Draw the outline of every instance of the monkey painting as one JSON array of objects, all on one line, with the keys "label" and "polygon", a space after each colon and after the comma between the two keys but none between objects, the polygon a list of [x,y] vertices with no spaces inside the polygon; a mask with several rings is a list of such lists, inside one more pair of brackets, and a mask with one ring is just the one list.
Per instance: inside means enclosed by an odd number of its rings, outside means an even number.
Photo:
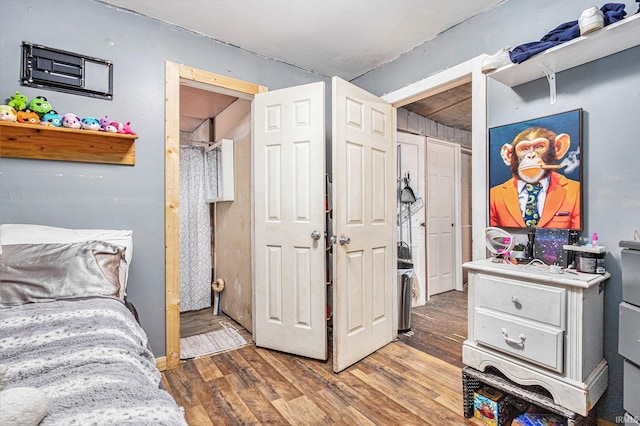
[{"label": "monkey painting", "polygon": [[510,142],[505,143],[500,149],[500,156],[505,164],[510,168],[511,178],[505,182],[491,187],[489,196],[490,206],[490,226],[525,228],[544,228],[581,229],[580,182],[567,177],[558,171],[570,163],[559,163],[570,149],[571,139],[568,133],[557,134],[545,127],[533,126],[522,131]]}]

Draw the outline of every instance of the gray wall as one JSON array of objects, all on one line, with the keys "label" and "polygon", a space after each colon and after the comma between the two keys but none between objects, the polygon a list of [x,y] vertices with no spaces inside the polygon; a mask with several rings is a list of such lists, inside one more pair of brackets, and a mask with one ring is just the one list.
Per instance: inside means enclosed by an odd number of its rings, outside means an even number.
[{"label": "gray wall", "polygon": [[[622,414],[622,359],[618,354],[618,304],[622,302],[619,241],[633,239],[634,230],[640,229],[638,210],[640,203],[640,189],[633,184],[639,179],[640,144],[636,127],[640,114],[639,106],[640,94],[640,46],[556,75],[558,98],[556,105],[550,105],[548,83],[542,79],[512,89],[490,79],[488,87],[488,128],[579,108],[584,108],[582,160],[584,188],[584,236],[588,238],[594,232],[598,232],[601,244],[607,247],[606,267],[612,276],[606,287],[604,321],[604,355],[609,364],[609,387],[598,407],[599,416],[613,422]],[[590,0],[554,1],[511,0],[442,34],[436,39],[357,79],[353,82],[379,95],[388,93],[483,53],[492,53],[505,46],[513,47],[526,42],[539,40],[545,33],[564,22],[577,19],[583,10],[594,5]],[[625,1],[627,14],[632,16],[638,9],[638,2]],[[473,191],[483,191],[481,184],[476,184]]]},{"label": "gray wall", "polygon": [[[129,281],[129,296],[136,306],[156,357],[165,355],[164,189],[164,79],[165,61],[171,61],[255,83],[274,89],[328,79],[279,62],[273,61],[183,30],[91,0],[66,0],[59,2],[44,0],[3,2],[0,18],[0,104],[17,90],[31,98],[40,95],[45,96],[59,113],[73,112],[81,116],[108,116],[113,120],[130,121],[139,138],[136,142],[136,162],[135,167],[5,158],[0,159],[0,223],[31,223],[65,227],[133,229],[134,250]],[[30,42],[112,61],[114,65],[114,101],[108,101],[19,86],[22,41]]]}]

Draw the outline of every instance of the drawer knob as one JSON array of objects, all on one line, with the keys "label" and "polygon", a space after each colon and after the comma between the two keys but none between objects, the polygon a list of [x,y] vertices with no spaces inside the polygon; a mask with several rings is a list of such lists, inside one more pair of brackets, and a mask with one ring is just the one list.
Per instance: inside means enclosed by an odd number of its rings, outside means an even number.
[{"label": "drawer knob", "polygon": [[515,338],[510,338],[506,329],[502,327],[501,332],[505,341],[509,344],[521,347],[523,348],[526,337],[523,333],[519,335],[519,340],[513,339]]},{"label": "drawer knob", "polygon": [[511,298],[512,303],[516,306],[515,307],[519,309],[522,306],[521,303],[517,297],[513,296]]}]

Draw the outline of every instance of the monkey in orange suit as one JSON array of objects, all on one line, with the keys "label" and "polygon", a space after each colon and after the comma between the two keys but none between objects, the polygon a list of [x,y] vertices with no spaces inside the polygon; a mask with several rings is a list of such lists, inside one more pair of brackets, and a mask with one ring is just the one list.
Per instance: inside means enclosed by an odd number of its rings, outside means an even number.
[{"label": "monkey in orange suit", "polygon": [[[496,185],[490,189],[490,226],[509,227],[526,227],[572,229],[581,229],[580,193],[580,182],[570,179],[555,171],[562,167],[557,162],[566,155],[570,146],[570,136],[566,134],[556,134],[552,131],[541,127],[530,127],[517,135],[511,143],[504,144],[501,149],[501,156],[505,164],[510,167],[512,178],[501,184]],[[533,186],[539,188],[537,198],[537,211],[527,211],[527,200],[532,196],[526,191]]]}]

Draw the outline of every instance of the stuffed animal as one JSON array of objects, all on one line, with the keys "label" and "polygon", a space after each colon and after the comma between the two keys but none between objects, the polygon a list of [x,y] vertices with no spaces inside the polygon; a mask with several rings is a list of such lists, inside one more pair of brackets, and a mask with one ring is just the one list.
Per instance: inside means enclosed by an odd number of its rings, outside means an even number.
[{"label": "stuffed animal", "polygon": [[10,382],[10,377],[6,366],[0,366],[0,424],[4,426],[35,426],[41,423],[48,411],[48,403],[46,394],[42,390],[32,387],[18,387],[5,389],[5,386]]},{"label": "stuffed animal", "polygon": [[72,113],[67,113],[62,116],[62,121],[63,127],[70,128],[80,129],[81,127],[81,118],[76,115]]},{"label": "stuffed animal", "polygon": [[122,125],[122,132],[120,132],[124,134],[137,135],[137,133],[131,129],[130,125],[131,123],[129,122],[127,122]]},{"label": "stuffed animal", "polygon": [[37,96],[30,101],[28,108],[38,114],[41,120],[42,117],[52,109],[52,107],[45,97]]},{"label": "stuffed animal", "polygon": [[17,112],[14,108],[7,105],[0,105],[0,121],[5,121],[16,122],[17,120]]},{"label": "stuffed animal", "polygon": [[51,110],[43,116],[41,120],[40,124],[48,126],[58,127],[62,127],[63,125],[62,120],[62,116],[60,116],[55,110]]},{"label": "stuffed animal", "polygon": [[34,112],[28,109],[24,109],[26,110],[21,110],[17,112],[17,122],[21,123],[32,124],[37,124],[41,121],[40,120],[39,116]]},{"label": "stuffed animal", "polygon": [[110,124],[110,122],[107,115],[106,115],[99,120],[101,129],[102,131],[106,131],[106,127]]},{"label": "stuffed animal", "polygon": [[122,124],[116,121],[111,121],[106,127],[104,130],[107,132],[114,133],[123,133],[122,128],[123,130]]},{"label": "stuffed animal", "polygon": [[27,104],[27,98],[26,96],[21,94],[20,92],[16,91],[16,94],[9,99],[8,105],[12,107],[17,111],[23,110],[26,108]]},{"label": "stuffed animal", "polygon": [[84,130],[90,130],[97,131],[101,130],[100,121],[93,117],[86,117],[81,120],[81,128]]}]

